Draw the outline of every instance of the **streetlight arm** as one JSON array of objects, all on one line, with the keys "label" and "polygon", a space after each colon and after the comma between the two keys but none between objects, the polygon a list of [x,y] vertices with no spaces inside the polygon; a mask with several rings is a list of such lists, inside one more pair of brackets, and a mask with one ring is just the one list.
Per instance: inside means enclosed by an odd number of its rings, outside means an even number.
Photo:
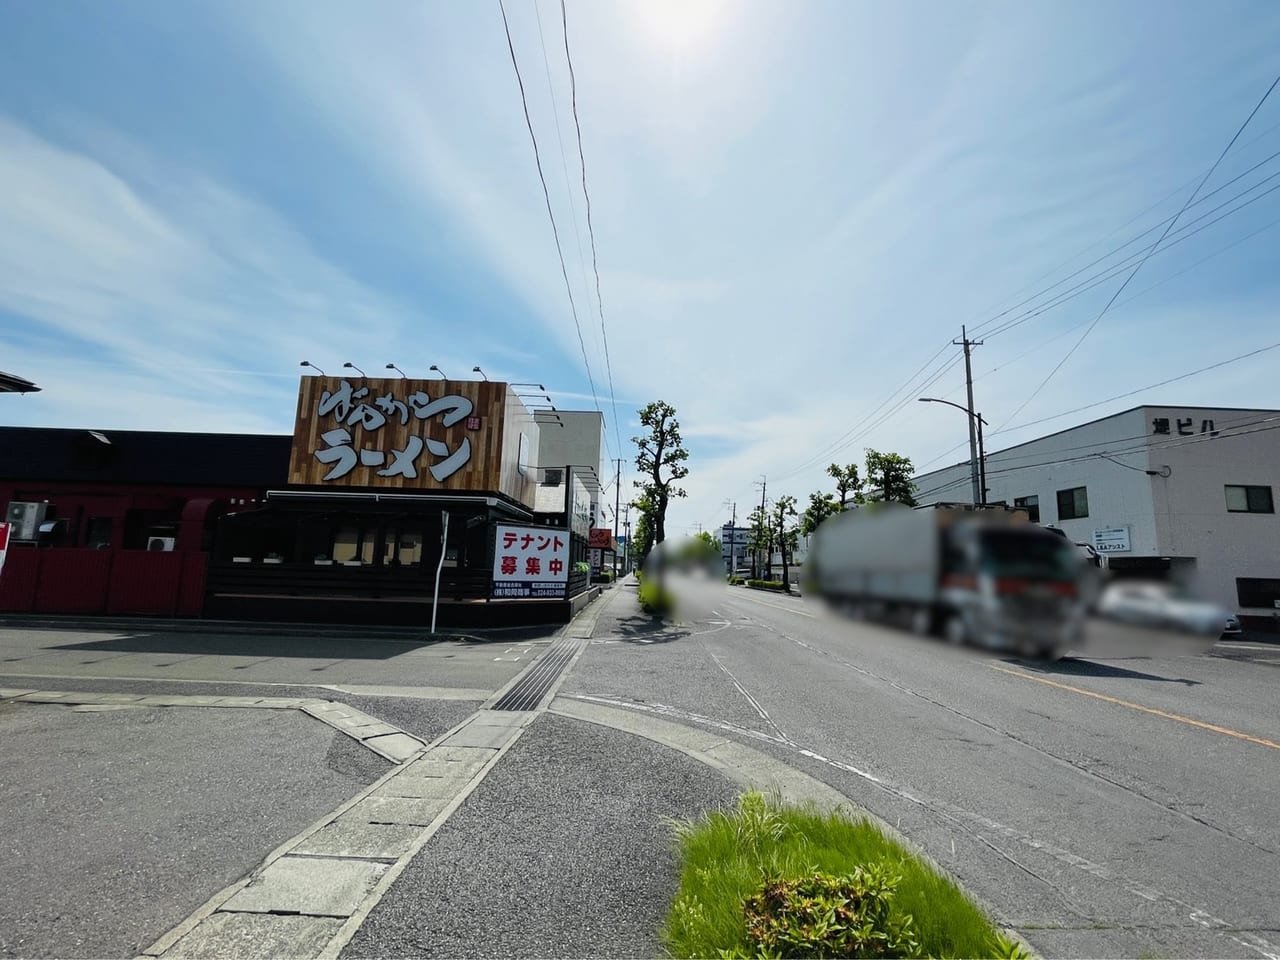
[{"label": "streetlight arm", "polygon": [[[969,410],[964,406],[954,402],[939,398],[931,398],[923,397],[918,399],[919,402],[932,402],[941,403],[956,408],[969,415]],[[986,426],[987,422],[977,413],[971,415]]]}]

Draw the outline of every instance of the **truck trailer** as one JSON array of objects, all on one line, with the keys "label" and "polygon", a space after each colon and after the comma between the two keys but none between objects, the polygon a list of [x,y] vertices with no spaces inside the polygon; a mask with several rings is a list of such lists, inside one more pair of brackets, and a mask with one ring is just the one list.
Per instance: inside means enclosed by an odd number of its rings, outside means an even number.
[{"label": "truck trailer", "polygon": [[888,504],[850,511],[830,517],[817,529],[811,549],[808,575],[810,587],[834,605],[857,615],[905,620],[916,633],[940,636],[954,644],[972,644],[1031,657],[1055,659],[1082,640],[1085,612],[1082,596],[1084,561],[1075,545],[1017,514],[1003,511],[912,508]]}]

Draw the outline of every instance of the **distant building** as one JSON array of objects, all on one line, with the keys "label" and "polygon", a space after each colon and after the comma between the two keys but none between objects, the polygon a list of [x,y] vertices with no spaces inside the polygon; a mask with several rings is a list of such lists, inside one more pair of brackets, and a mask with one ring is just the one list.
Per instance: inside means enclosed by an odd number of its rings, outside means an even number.
[{"label": "distant building", "polygon": [[739,569],[750,566],[751,559],[748,547],[750,536],[750,527],[737,527],[730,524],[724,524],[720,530],[719,537],[721,545],[722,557],[727,571],[732,572]]},{"label": "distant building", "polygon": [[[1061,529],[1072,541],[1089,544],[1103,555],[1114,575],[1176,580],[1238,614],[1253,629],[1280,629],[1280,519],[1276,514],[1274,485],[1280,474],[1280,410],[1147,405],[1137,407],[986,455],[986,501],[1025,510],[1031,520]],[[967,499],[970,483],[969,462],[965,461],[915,477],[920,504]]]}]

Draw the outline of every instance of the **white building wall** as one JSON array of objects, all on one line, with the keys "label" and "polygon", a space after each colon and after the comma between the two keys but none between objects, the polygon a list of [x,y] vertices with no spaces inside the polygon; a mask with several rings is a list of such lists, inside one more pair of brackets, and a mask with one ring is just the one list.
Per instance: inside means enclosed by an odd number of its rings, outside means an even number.
[{"label": "white building wall", "polygon": [[590,493],[592,502],[595,506],[593,524],[599,520],[600,493],[604,475],[602,460],[604,422],[603,415],[596,411],[558,411],[559,422],[551,414],[538,411],[537,416],[539,427],[538,465],[542,468],[561,468],[571,465],[580,467],[589,466],[595,471],[595,478],[579,472]]},{"label": "white building wall", "polygon": [[[1200,594],[1244,615],[1273,615],[1275,610],[1239,607],[1235,581],[1237,577],[1280,578],[1280,514],[1234,513],[1227,510],[1225,487],[1230,484],[1270,486],[1274,503],[1280,493],[1280,412],[1168,407],[1146,409],[1149,432],[1153,418],[1169,419],[1171,435],[1152,435],[1148,455],[1150,468],[1169,475],[1153,478],[1155,514],[1160,534],[1160,554],[1175,557],[1196,557],[1193,585]],[[1200,432],[1208,419],[1219,436]],[[1192,433],[1179,435],[1179,423]]]}]

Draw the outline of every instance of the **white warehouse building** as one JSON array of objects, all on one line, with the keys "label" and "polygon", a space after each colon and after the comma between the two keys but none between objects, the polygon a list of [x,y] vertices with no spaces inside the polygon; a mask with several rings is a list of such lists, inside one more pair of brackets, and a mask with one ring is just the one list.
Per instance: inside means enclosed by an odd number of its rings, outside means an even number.
[{"label": "white warehouse building", "polygon": [[[1241,616],[1247,628],[1280,630],[1280,520],[1275,513],[1275,487],[1280,480],[1280,410],[1163,406],[1141,406],[985,455],[986,501],[1026,509],[1032,520],[1061,529],[1071,540],[1090,544],[1106,556],[1113,573],[1175,580]],[[971,501],[970,465],[967,461],[916,476],[916,498],[921,505]]]}]

